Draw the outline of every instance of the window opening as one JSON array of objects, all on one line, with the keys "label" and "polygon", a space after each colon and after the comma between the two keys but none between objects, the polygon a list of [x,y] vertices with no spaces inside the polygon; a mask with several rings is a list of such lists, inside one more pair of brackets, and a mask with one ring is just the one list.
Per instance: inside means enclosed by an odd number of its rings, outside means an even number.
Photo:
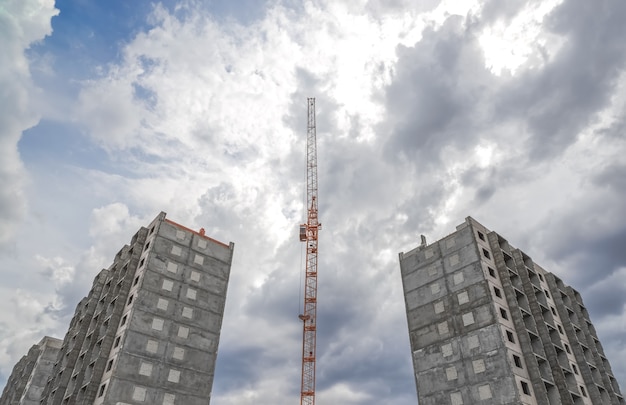
[{"label": "window opening", "polygon": [[512,332],[507,330],[506,332],[507,338],[511,343],[515,343],[515,341],[514,336]]},{"label": "window opening", "polygon": [[524,394],[530,396],[530,390],[529,386],[526,382],[522,381],[521,382],[521,387]]}]

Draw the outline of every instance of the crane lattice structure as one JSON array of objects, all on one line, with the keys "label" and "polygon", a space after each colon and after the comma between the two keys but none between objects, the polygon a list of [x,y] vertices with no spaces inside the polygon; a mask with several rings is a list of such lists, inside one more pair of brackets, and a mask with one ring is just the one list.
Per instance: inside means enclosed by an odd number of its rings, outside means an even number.
[{"label": "crane lattice structure", "polygon": [[301,405],[314,405],[315,401],[316,338],[317,283],[318,251],[318,231],[322,229],[318,219],[318,201],[317,197],[318,191],[317,164],[315,109],[315,98],[308,98],[308,114],[306,155],[307,161],[307,224],[300,224],[300,241],[306,242],[306,271],[304,289],[304,312],[298,316],[303,322],[302,376],[301,381]]}]

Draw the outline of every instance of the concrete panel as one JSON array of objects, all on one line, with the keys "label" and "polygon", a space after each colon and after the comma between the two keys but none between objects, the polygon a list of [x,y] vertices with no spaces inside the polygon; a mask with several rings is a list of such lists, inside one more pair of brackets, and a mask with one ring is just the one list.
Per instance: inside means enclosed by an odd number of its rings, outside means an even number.
[{"label": "concrete panel", "polygon": [[[498,333],[498,325],[494,323],[482,328],[469,332],[459,340],[460,349],[464,356],[469,358],[474,357],[479,354],[485,354],[502,350],[503,346],[502,339]],[[470,347],[471,342],[469,338],[473,336],[478,337],[478,347]]]},{"label": "concrete panel", "polygon": [[[491,306],[489,303],[475,308],[469,308],[465,311],[451,318],[452,327],[455,335],[465,335],[475,330],[480,329],[495,322],[495,319],[493,315]],[[474,323],[466,326],[463,321],[463,315],[470,312],[473,314]]]},{"label": "concrete panel", "polygon": [[440,251],[436,243],[432,245],[424,248],[418,248],[404,254],[401,260],[406,263],[409,269],[425,267],[429,264],[439,260],[441,256]]},{"label": "concrete panel", "polygon": [[[144,334],[152,336],[159,339],[171,333],[170,328],[173,324],[172,320],[160,315],[144,311],[137,307],[133,312],[128,329],[138,331]],[[163,326],[161,330],[156,330],[152,328],[154,318],[163,320]]]},{"label": "concrete panel", "polygon": [[194,234],[194,242],[192,246],[194,250],[208,257],[213,257],[225,263],[230,263],[231,252],[230,248],[214,242],[208,241],[206,248],[202,248],[197,244],[196,240],[202,238],[199,236]]},{"label": "concrete panel", "polygon": [[181,233],[181,229],[178,227],[168,222],[162,222],[159,228],[158,232],[158,236],[167,239],[172,242],[175,242],[180,245],[187,247],[191,245],[192,238],[192,234],[188,232]]},{"label": "concrete panel", "polygon": [[202,274],[201,288],[203,288],[211,293],[221,296],[225,295],[227,287],[227,280],[214,275],[209,273],[204,273],[206,274]]},{"label": "concrete panel", "polygon": [[443,261],[444,267],[444,271],[447,273],[452,273],[456,271],[461,268],[465,267],[478,261],[479,259],[476,253],[475,245],[467,245],[445,257]]},{"label": "concrete panel", "polygon": [[431,324],[424,327],[415,330],[410,332],[411,347],[415,349],[425,347],[430,345],[443,339],[451,338],[451,333],[446,333],[442,335],[439,333],[437,324]]},{"label": "concrete panel", "polygon": [[[415,366],[415,372],[418,374],[431,368],[435,365],[441,364],[445,364],[457,361],[461,358],[458,339],[454,338],[438,344],[431,345],[413,352],[413,358]],[[449,352],[452,355],[445,356],[441,346],[449,345]]]},{"label": "concrete panel", "polygon": [[459,387],[452,390],[440,391],[436,391],[429,395],[424,397],[420,397],[420,405],[424,404],[429,405],[448,405],[452,404],[451,394],[460,393],[463,405],[471,405],[472,403],[468,401],[468,394],[466,393],[467,389],[464,387]]},{"label": "concrete panel", "polygon": [[[216,353],[197,349],[189,346],[179,345],[172,343],[167,343],[165,353],[165,361],[173,366],[195,370],[201,372],[206,371],[207,365],[213,364],[215,361]],[[184,349],[184,354],[182,359],[175,358],[175,349]]]},{"label": "concrete panel", "polygon": [[[412,309],[407,312],[407,318],[410,330],[414,330],[422,328],[430,324],[435,324],[450,319],[450,315],[449,311],[452,306],[450,303],[450,297],[443,296],[443,298],[437,301],[428,303],[419,307]],[[443,312],[436,313],[435,308],[438,305],[443,307]]]},{"label": "concrete panel", "polygon": [[[141,355],[146,358],[159,359],[164,358],[166,347],[165,343],[161,341],[161,337],[149,335],[135,331],[128,330],[123,345],[122,350],[126,353],[137,355]],[[156,352],[152,353],[146,349],[149,340],[155,341],[159,342]]]},{"label": "concrete panel", "polygon": [[[466,288],[470,285],[483,282],[485,279],[480,262],[476,261],[476,262],[460,267],[454,267],[454,269],[450,269],[446,278],[446,282],[448,287],[449,292],[455,292]],[[462,274],[462,280],[460,283],[458,279],[458,274]]]},{"label": "concrete panel", "polygon": [[[166,239],[161,237],[156,237],[152,242],[152,248],[154,253],[158,255],[162,258],[168,259],[175,262],[183,263],[187,263],[189,259],[190,253],[188,248],[180,243],[180,241],[174,241]],[[174,246],[175,247],[180,249],[180,254],[176,254],[173,251]]]},{"label": "concrete panel", "polygon": [[410,291],[429,283],[443,276],[443,266],[439,260],[430,264],[425,267],[415,268],[403,275],[403,279],[404,291]]},{"label": "concrete panel", "polygon": [[439,392],[459,389],[465,386],[466,382],[463,372],[457,372],[456,376],[457,378],[452,380],[448,380],[447,377],[446,369],[462,364],[460,363],[456,364],[447,364],[444,368],[443,366],[437,367],[433,367],[417,374],[417,380],[418,382],[417,389],[419,393],[427,396]]},{"label": "concrete panel", "polygon": [[445,280],[443,278],[434,281],[426,285],[419,287],[412,291],[406,292],[405,297],[407,308],[410,310],[437,300],[447,295],[448,292],[446,286]]}]

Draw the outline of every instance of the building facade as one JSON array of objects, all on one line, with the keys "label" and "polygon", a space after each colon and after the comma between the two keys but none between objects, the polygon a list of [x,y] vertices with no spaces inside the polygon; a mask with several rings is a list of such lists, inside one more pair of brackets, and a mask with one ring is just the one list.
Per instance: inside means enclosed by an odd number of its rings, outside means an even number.
[{"label": "building facade", "polygon": [[118,252],[112,265],[96,276],[89,294],[77,306],[57,358],[38,403],[44,405],[84,404],[89,405],[162,404],[205,405],[209,404],[234,245],[222,243],[206,236],[203,230],[196,232],[167,219],[165,213],[161,213],[147,228],[141,228],[132,238],[131,242]]},{"label": "building facade", "polygon": [[399,255],[416,383],[420,405],[503,404],[549,405],[564,404],[624,405],[624,400],[580,294],[555,275],[544,270],[522,251],[513,247],[499,234],[490,231],[469,216],[451,235],[431,244],[422,237],[422,244],[413,250]]},{"label": "building facade", "polygon": [[0,405],[11,405],[15,404],[32,405],[39,405],[39,400],[56,361],[63,342],[58,339],[46,336],[37,344],[31,347],[27,354],[21,358],[19,362],[15,365],[10,376],[0,399]]}]

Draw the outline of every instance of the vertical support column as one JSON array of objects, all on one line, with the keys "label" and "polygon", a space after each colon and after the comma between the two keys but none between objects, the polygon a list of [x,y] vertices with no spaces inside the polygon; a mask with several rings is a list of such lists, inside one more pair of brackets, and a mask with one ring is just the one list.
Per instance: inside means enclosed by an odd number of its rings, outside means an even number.
[{"label": "vertical support column", "polygon": [[533,388],[534,395],[538,404],[548,404],[549,400],[546,388],[542,381],[541,375],[537,358],[534,352],[530,337],[525,324],[518,300],[518,294],[523,294],[514,288],[508,268],[504,258],[503,249],[505,247],[500,246],[498,233],[490,232],[487,236],[492,252],[496,266],[509,307],[512,320],[516,330],[518,339]]},{"label": "vertical support column", "polygon": [[[542,342],[546,357],[551,368],[555,384],[560,396],[563,405],[574,405],[570,395],[565,377],[558,360],[558,356],[551,337],[538,300],[532,283],[521,251],[515,248],[512,253],[517,273],[520,275],[525,293],[528,299],[530,309],[540,338]],[[543,294],[543,290],[538,293]]]}]

